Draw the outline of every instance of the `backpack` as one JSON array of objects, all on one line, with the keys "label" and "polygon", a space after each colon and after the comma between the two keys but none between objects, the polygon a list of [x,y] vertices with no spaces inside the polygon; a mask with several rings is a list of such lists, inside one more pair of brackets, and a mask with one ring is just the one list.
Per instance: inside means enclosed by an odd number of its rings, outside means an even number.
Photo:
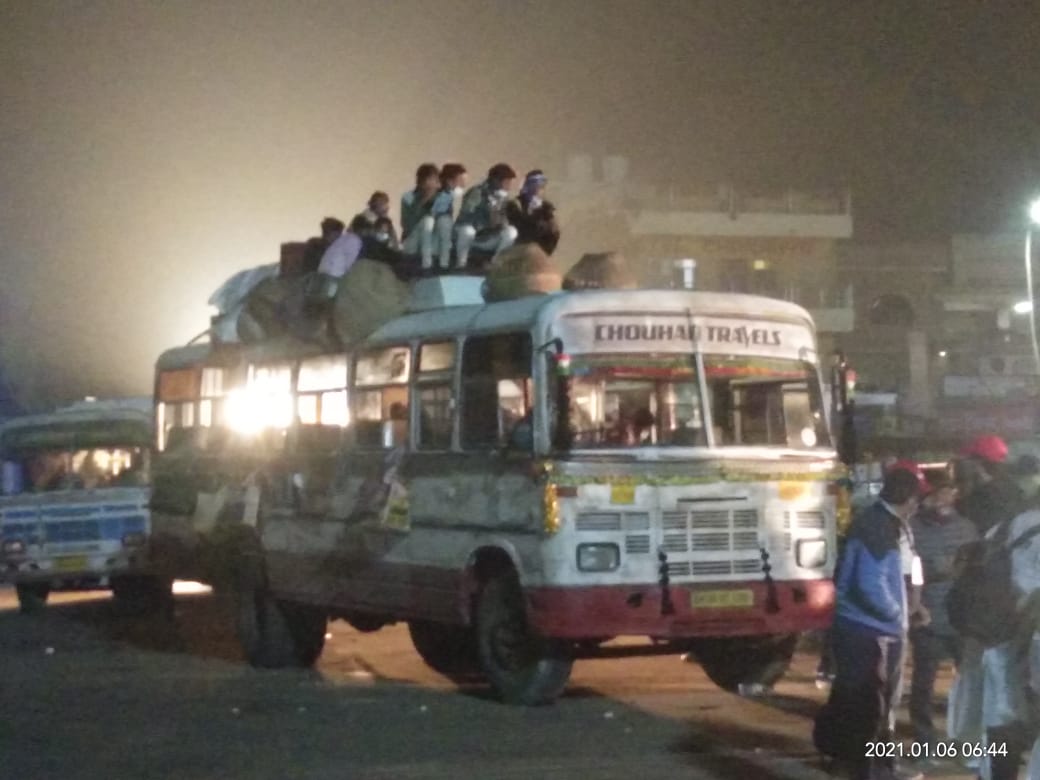
[{"label": "backpack", "polygon": [[958,572],[947,595],[945,603],[950,624],[960,635],[977,640],[987,648],[1010,640],[1015,636],[1018,626],[1017,603],[1018,599],[1012,580],[1012,554],[1014,550],[1024,546],[1040,533],[1040,523],[1022,533],[1013,543],[1008,544],[1011,521],[1003,523],[992,538],[969,543],[958,550]]}]

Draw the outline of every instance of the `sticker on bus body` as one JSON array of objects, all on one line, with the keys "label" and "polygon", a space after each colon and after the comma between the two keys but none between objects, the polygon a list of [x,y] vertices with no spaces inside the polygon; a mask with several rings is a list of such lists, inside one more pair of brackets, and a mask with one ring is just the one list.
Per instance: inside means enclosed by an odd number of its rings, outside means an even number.
[{"label": "sticker on bus body", "polygon": [[635,504],[635,495],[636,485],[631,483],[623,483],[621,484],[611,484],[611,496],[610,500],[612,504]]}]

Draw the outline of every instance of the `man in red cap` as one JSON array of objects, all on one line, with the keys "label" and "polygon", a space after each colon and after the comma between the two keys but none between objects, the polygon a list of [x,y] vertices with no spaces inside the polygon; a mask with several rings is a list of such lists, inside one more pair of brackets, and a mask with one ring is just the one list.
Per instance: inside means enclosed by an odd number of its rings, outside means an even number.
[{"label": "man in red cap", "polygon": [[995,525],[1013,519],[1023,508],[1023,497],[1020,489],[1008,472],[1006,466],[1008,447],[1000,437],[993,435],[985,435],[976,438],[960,451],[960,468],[962,483],[962,494],[957,506],[958,511],[975,525],[980,537]]}]

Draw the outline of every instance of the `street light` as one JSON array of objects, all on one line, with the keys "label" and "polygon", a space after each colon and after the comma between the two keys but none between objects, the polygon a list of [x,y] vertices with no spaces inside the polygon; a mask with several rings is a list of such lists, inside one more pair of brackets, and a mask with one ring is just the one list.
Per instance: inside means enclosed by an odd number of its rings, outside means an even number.
[{"label": "street light", "polygon": [[1040,198],[1033,200],[1029,207],[1029,223],[1027,227],[1025,245],[1025,265],[1028,294],[1028,308],[1031,342],[1036,372],[1040,377],[1040,346],[1037,339],[1036,320],[1032,266],[1032,233],[1034,225],[1040,225]]}]

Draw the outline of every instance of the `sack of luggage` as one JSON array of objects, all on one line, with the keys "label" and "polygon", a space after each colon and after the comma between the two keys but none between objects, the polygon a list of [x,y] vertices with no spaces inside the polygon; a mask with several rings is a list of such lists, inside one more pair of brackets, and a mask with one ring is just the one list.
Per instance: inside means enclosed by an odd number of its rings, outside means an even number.
[{"label": "sack of luggage", "polygon": [[630,271],[623,255],[618,252],[606,252],[604,253],[587,253],[568,271],[563,281],[563,289],[568,290],[597,289],[635,289],[637,285],[635,277]]},{"label": "sack of luggage", "polygon": [[411,290],[409,284],[400,280],[391,266],[383,262],[362,258],[357,261],[340,281],[332,306],[332,323],[336,335],[342,344],[349,345],[367,336],[389,321],[404,313],[409,302]]},{"label": "sack of luggage", "polygon": [[531,295],[540,295],[559,291],[561,286],[561,275],[555,264],[540,246],[528,243],[511,247],[497,254],[488,268],[484,288],[484,297],[487,302],[510,300]]}]

